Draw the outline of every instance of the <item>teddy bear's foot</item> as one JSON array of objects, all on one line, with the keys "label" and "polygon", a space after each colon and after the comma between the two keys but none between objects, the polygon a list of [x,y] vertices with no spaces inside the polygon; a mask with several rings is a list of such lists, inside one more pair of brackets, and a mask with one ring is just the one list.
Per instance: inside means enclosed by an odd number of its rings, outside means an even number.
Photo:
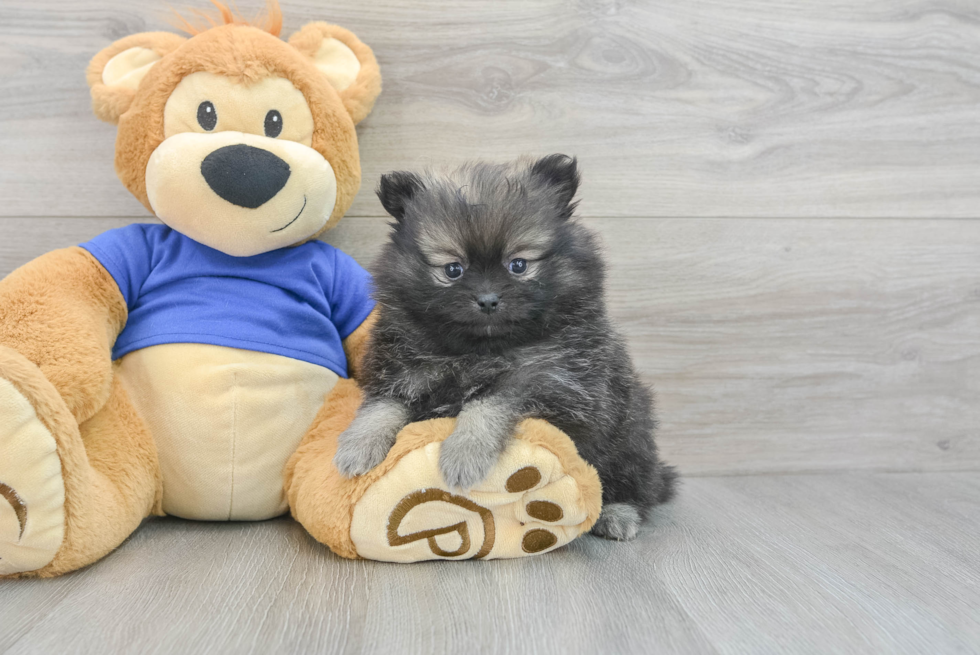
[{"label": "teddy bear's foot", "polygon": [[[580,461],[568,437],[543,421],[526,421],[491,471],[487,479],[468,492],[450,488],[440,474],[439,460],[442,441],[430,443],[405,454],[391,470],[369,488],[354,507],[350,535],[360,557],[385,561],[408,562],[436,559],[479,559],[512,558],[542,553],[561,547],[591,527],[599,513],[601,491],[595,471]],[[562,462],[573,457],[572,466],[568,468]],[[564,459],[555,453],[563,450]]]},{"label": "teddy bear's foot", "polygon": [[602,509],[602,487],[596,470],[580,457],[570,437],[542,419],[524,420],[485,480],[468,492],[452,488],[442,479],[440,463],[441,444],[454,430],[456,419],[442,418],[412,423],[400,431],[385,460],[365,474],[351,478],[342,475],[333,464],[339,435],[350,425],[362,400],[360,390],[352,380],[340,380],[330,394],[305,439],[286,465],[284,483],[292,514],[314,537],[342,557],[399,562],[523,557],[556,549],[593,527]]},{"label": "teddy bear's foot", "polygon": [[0,576],[41,569],[53,560],[63,542],[65,526],[65,491],[60,460],[54,437],[38,417],[33,404],[11,381],[0,376]]}]

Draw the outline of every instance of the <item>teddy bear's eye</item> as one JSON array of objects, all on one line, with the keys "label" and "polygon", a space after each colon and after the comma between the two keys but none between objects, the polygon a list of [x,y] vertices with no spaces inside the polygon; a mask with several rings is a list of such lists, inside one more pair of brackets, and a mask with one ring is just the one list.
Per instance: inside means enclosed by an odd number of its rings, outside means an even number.
[{"label": "teddy bear's eye", "polygon": [[268,112],[265,118],[264,129],[266,137],[275,138],[281,133],[283,126],[283,122],[282,117],[279,111],[273,109]]},{"label": "teddy bear's eye", "polygon": [[211,131],[215,128],[217,120],[217,115],[214,105],[209,101],[204,101],[199,106],[197,112],[197,121],[202,128],[207,131]]}]

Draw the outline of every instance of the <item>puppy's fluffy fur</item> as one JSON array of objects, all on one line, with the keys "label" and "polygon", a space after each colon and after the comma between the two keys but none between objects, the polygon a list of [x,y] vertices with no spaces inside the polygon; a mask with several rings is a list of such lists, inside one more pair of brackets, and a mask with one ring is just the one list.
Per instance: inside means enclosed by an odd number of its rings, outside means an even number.
[{"label": "puppy's fluffy fur", "polygon": [[654,443],[651,395],[637,376],[622,340],[609,323],[603,297],[604,268],[594,235],[572,218],[579,179],[575,160],[558,154],[537,161],[523,160],[507,165],[471,163],[446,176],[397,172],[383,176],[377,195],[395,221],[391,238],[373,269],[381,312],[364,365],[366,401],[351,427],[341,436],[336,463],[343,474],[358,475],[382,461],[400,429],[411,420],[458,416],[457,428],[443,445],[440,464],[444,479],[453,487],[469,488],[485,478],[519,421],[529,416],[547,420],[571,436],[581,456],[597,469],[603,485],[604,512],[592,532],[620,540],[634,537],[644,511],[671,498],[675,472],[659,460]]}]

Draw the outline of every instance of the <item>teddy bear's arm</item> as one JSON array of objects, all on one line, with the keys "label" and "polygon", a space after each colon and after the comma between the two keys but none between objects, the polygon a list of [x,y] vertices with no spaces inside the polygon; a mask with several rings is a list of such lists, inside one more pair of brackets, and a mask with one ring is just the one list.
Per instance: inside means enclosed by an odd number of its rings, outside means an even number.
[{"label": "teddy bear's arm", "polygon": [[91,254],[78,246],[50,252],[22,266],[0,281],[0,345],[12,348],[39,367],[59,393],[78,422],[84,422],[105,404],[111,390],[111,354],[113,345],[128,317],[127,306],[115,281]]},{"label": "teddy bear's arm", "polygon": [[378,318],[378,310],[374,309],[368,316],[343,342],[343,347],[347,360],[349,377],[360,380],[362,370],[361,365],[369,345],[369,338],[374,325]]}]

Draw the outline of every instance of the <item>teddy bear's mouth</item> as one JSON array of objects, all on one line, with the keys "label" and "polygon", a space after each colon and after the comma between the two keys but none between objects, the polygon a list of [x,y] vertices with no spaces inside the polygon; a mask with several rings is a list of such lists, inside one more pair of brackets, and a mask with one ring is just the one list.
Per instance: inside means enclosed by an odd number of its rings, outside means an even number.
[{"label": "teddy bear's mouth", "polygon": [[283,226],[277,229],[271,231],[271,233],[276,233],[284,230],[294,223],[296,222],[305,209],[307,202],[307,196],[304,194],[303,204],[300,210],[294,218],[290,222]]}]

